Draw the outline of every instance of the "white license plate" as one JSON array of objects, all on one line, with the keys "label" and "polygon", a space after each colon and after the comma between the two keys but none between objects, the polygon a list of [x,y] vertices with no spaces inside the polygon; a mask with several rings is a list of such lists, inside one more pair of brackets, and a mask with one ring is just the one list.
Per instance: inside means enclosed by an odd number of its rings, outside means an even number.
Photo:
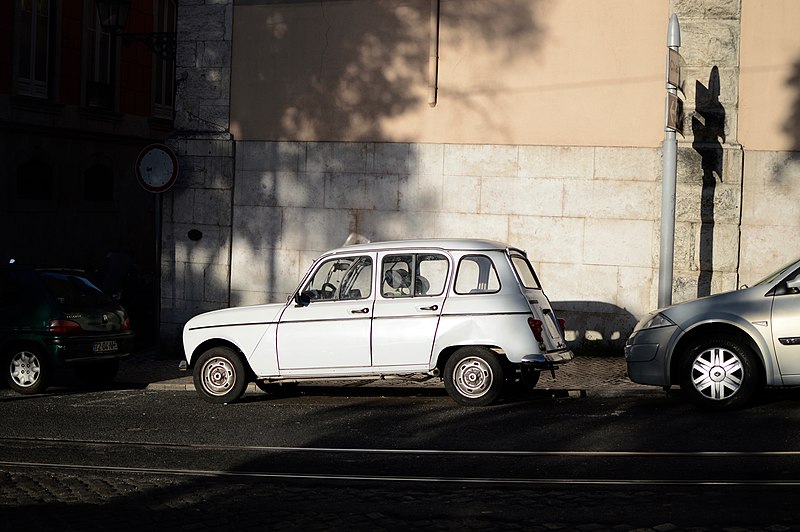
[{"label": "white license plate", "polygon": [[118,346],[117,341],[113,340],[109,341],[101,341],[93,343],[93,353],[100,353],[113,352],[118,350]]}]

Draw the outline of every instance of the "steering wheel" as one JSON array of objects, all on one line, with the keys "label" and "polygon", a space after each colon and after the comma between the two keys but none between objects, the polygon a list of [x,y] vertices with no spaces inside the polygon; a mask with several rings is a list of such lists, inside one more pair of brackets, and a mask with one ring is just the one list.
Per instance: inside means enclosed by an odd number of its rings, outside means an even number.
[{"label": "steering wheel", "polygon": [[332,299],[334,294],[336,290],[336,286],[330,283],[326,282],[321,287],[321,299]]}]

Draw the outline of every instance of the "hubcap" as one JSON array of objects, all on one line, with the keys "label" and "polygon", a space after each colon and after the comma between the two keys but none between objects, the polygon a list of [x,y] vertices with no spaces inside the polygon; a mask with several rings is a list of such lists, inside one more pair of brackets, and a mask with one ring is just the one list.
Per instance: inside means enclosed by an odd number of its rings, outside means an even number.
[{"label": "hubcap", "polygon": [[10,374],[12,379],[18,386],[27,388],[34,385],[39,379],[41,372],[41,365],[37,356],[31,352],[25,351],[21,351],[12,357],[10,365]]},{"label": "hubcap", "polygon": [[717,347],[705,350],[696,357],[693,363],[691,376],[693,384],[696,390],[705,397],[714,400],[724,400],[734,395],[741,387],[744,377],[744,369],[738,356],[727,349]]},{"label": "hubcap", "polygon": [[487,365],[485,361],[477,357],[467,357],[459,362],[454,369],[453,380],[458,390],[462,395],[473,398],[477,398],[482,396],[488,392],[493,380],[493,376],[491,368]]},{"label": "hubcap", "polygon": [[226,359],[221,357],[215,357],[208,360],[204,365],[201,372],[203,386],[208,393],[215,396],[222,396],[232,389],[236,381],[236,374],[234,369],[230,362]]}]

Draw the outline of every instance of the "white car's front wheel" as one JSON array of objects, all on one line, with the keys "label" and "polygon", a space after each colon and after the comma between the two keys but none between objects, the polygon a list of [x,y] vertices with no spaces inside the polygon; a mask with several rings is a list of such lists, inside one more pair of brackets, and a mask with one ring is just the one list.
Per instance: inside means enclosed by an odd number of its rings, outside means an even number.
[{"label": "white car's front wheel", "polygon": [[193,377],[195,387],[198,393],[204,400],[214,403],[230,403],[239,399],[244,393],[248,383],[247,374],[244,364],[238,354],[228,347],[214,347],[200,355],[196,362]]},{"label": "white car's front wheel", "polygon": [[455,352],[446,362],[444,372],[444,384],[449,395],[458,403],[468,406],[483,406],[491,404],[498,399],[502,391],[504,380],[503,364],[492,351],[482,347],[464,347]]}]

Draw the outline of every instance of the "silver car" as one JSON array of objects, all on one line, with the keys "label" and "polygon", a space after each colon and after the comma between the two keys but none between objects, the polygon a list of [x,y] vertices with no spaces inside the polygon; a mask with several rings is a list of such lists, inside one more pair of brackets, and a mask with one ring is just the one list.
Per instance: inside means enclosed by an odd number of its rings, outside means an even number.
[{"label": "silver car", "polygon": [[652,312],[638,323],[627,341],[625,353],[629,377],[637,383],[669,387],[676,384],[693,400],[700,405],[721,409],[741,406],[766,386],[800,386],[800,260],[796,260],[750,287],[686,302]]}]

